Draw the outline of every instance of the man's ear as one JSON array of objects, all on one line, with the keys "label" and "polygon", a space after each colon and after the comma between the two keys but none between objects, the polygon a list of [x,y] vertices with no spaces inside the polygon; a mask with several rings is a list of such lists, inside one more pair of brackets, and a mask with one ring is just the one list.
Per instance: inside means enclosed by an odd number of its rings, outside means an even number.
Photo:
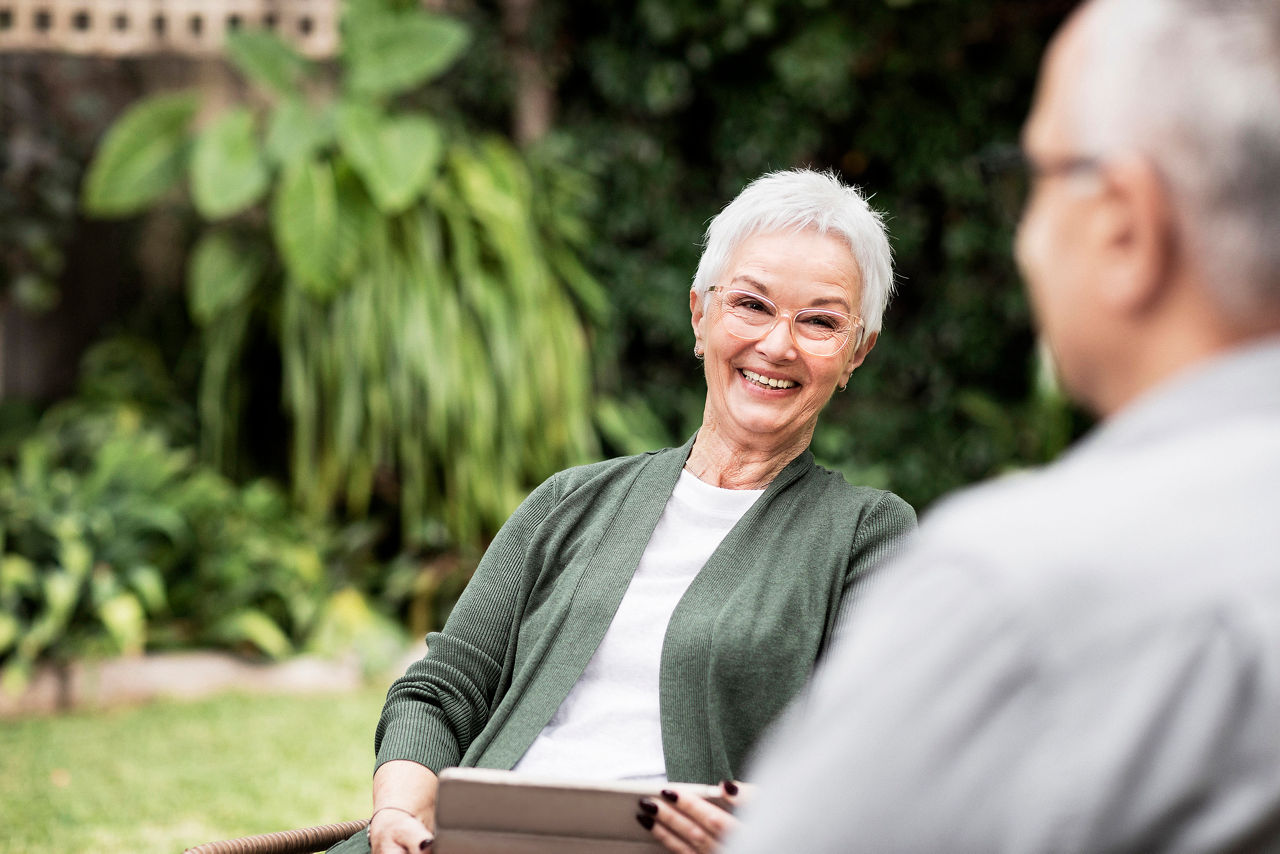
[{"label": "man's ear", "polygon": [[1118,159],[1105,167],[1097,214],[1092,220],[1092,237],[1101,251],[1098,268],[1099,299],[1125,313],[1146,311],[1158,302],[1169,282],[1177,245],[1174,215],[1167,188],[1153,164],[1141,157],[1131,156]]},{"label": "man's ear", "polygon": [[847,383],[853,371],[861,365],[874,346],[878,338],[878,332],[873,332],[866,336],[852,355],[845,367],[842,380],[842,384]]}]

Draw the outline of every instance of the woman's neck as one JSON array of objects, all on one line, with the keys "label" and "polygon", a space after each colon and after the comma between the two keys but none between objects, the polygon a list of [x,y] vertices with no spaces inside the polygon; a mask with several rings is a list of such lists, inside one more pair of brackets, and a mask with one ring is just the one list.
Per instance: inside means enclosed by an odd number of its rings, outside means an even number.
[{"label": "woman's neck", "polygon": [[728,489],[763,489],[793,460],[807,448],[812,436],[812,429],[779,440],[745,443],[726,436],[711,423],[704,421],[685,466],[693,474],[707,484]]}]

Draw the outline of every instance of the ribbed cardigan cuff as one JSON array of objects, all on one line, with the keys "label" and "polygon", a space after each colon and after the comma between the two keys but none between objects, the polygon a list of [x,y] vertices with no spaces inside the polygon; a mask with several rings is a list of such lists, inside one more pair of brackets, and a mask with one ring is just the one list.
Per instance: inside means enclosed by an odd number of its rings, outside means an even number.
[{"label": "ribbed cardigan cuff", "polygon": [[447,724],[430,712],[430,708],[424,704],[402,704],[394,720],[385,725],[377,751],[375,769],[385,763],[394,760],[409,760],[422,765],[437,774],[444,768],[456,766],[461,758],[456,739]]}]

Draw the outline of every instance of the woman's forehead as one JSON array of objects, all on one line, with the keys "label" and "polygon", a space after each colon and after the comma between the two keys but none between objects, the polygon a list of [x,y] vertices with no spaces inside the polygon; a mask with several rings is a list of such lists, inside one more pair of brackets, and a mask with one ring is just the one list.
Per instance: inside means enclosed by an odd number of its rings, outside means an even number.
[{"label": "woman's forehead", "polygon": [[771,298],[803,298],[807,300],[829,300],[836,299],[853,304],[860,295],[861,279],[856,261],[845,242],[837,237],[810,231],[797,232],[769,232],[753,235],[745,239],[732,254],[723,280],[730,287],[753,290]]}]

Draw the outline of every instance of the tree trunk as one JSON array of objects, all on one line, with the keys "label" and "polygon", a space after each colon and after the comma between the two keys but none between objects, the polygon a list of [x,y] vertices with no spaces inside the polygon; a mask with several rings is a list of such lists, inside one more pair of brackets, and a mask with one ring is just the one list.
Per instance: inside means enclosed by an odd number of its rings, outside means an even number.
[{"label": "tree trunk", "polygon": [[512,123],[513,138],[522,146],[535,142],[545,136],[551,126],[554,113],[554,92],[549,73],[541,55],[534,49],[530,41],[530,25],[536,0],[501,0],[502,23],[515,84]]}]

